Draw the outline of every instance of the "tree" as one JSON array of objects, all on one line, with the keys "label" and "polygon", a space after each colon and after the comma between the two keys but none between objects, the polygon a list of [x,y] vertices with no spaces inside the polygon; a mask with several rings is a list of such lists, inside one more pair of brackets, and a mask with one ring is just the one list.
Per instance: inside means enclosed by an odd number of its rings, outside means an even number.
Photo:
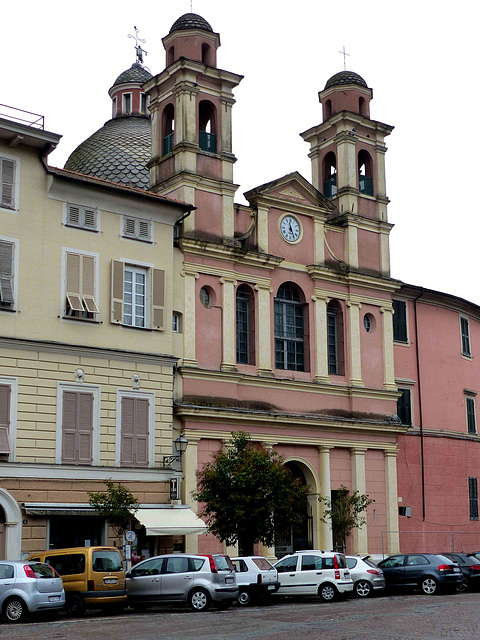
[{"label": "tree", "polygon": [[233,545],[240,541],[244,555],[253,554],[253,544],[260,542],[267,546],[273,545],[276,536],[284,534],[294,526],[301,523],[305,515],[307,489],[284,465],[284,460],[278,453],[250,443],[249,435],[240,431],[232,434],[232,446],[216,454],[213,461],[206,464],[202,471],[197,472],[198,490],[193,496],[202,506],[201,516],[205,518],[210,532],[228,545]]},{"label": "tree", "polygon": [[344,546],[347,538],[353,529],[362,527],[367,521],[365,513],[366,509],[373,501],[367,494],[361,494],[357,491],[349,492],[348,488],[342,485],[338,490],[336,497],[332,499],[325,496],[320,496],[319,501],[324,503],[325,506],[323,516],[319,519],[326,524],[330,523],[336,539]]},{"label": "tree", "polygon": [[117,537],[123,535],[128,529],[132,518],[137,511],[139,506],[139,502],[127,488],[120,483],[116,483],[108,479],[105,481],[106,487],[106,492],[89,492],[89,503],[101,517],[103,517],[112,528]]}]

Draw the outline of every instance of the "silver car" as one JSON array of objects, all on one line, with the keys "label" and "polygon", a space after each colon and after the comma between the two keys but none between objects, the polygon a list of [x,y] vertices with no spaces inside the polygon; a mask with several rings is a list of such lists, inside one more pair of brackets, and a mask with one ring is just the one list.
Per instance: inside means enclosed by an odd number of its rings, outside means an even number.
[{"label": "silver car", "polygon": [[234,568],[229,557],[223,554],[203,555],[177,554],[168,554],[147,559],[137,564],[127,575],[127,591],[129,603],[135,610],[141,610],[147,607],[164,603],[188,603],[194,611],[206,611],[212,603],[218,608],[226,608],[237,598],[238,590]]},{"label": "silver car", "polygon": [[385,589],[385,579],[382,570],[373,563],[368,555],[364,556],[346,556],[347,563],[350,570],[350,574],[354,584],[354,593],[361,597],[368,597],[373,595],[374,591]]},{"label": "silver car", "polygon": [[59,610],[65,606],[65,594],[61,577],[50,565],[38,562],[20,562],[0,561],[0,610],[9,622],[19,622],[30,613],[49,610]]}]

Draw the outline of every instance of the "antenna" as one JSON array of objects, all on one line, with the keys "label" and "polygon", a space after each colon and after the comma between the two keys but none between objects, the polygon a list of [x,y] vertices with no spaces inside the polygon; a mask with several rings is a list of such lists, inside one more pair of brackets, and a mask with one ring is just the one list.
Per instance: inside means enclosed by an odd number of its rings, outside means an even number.
[{"label": "antenna", "polygon": [[344,70],[346,70],[346,56],[350,56],[350,54],[347,54],[345,51],[345,44],[342,51],[338,51],[343,55],[344,59]]},{"label": "antenna", "polygon": [[141,39],[137,36],[139,31],[134,25],[135,35],[128,34],[128,38],[135,38],[136,43],[135,47],[136,53],[136,63],[143,63],[143,54],[148,55],[148,52],[141,47],[140,43],[144,44],[146,41],[145,39]]}]

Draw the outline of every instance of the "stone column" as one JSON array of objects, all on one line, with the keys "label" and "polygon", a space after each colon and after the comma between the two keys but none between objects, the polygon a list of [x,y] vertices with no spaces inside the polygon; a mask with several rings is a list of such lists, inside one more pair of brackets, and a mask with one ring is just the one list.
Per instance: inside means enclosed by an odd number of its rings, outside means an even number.
[{"label": "stone column", "polygon": [[[192,512],[197,513],[198,507],[198,503],[192,499],[192,493],[196,491],[197,487],[197,483],[196,472],[198,468],[198,443],[200,439],[187,433],[188,444],[187,448],[182,457],[183,485],[181,494],[183,503],[191,506]],[[198,554],[198,534],[185,535],[185,553]]]},{"label": "stone column", "polygon": [[268,208],[259,206],[257,212],[257,240],[258,250],[261,252],[268,253],[269,249],[268,238]]},{"label": "stone column", "polygon": [[258,302],[257,307],[258,311],[256,323],[257,342],[257,370],[259,375],[268,376],[273,376],[272,365],[271,342],[272,338],[271,333],[272,329],[271,312],[271,297],[272,290],[270,286],[256,285],[255,290],[259,293],[257,294]]},{"label": "stone column", "polygon": [[236,328],[235,305],[235,286],[237,282],[234,278],[223,277],[219,280],[223,286],[222,330],[222,360],[221,371],[236,371]]},{"label": "stone column", "polygon": [[314,339],[315,347],[315,382],[330,383],[330,379],[328,373],[328,360],[327,337],[327,306],[329,298],[316,294],[311,298],[314,300],[315,320],[315,335]]},{"label": "stone column", "polygon": [[345,255],[346,261],[349,266],[354,269],[358,269],[358,226],[355,224],[353,224],[351,219],[349,219],[346,230],[345,237]]},{"label": "stone column", "polygon": [[362,305],[359,303],[347,302],[347,306],[349,310],[349,345],[350,367],[350,384],[354,386],[364,386],[361,370],[361,355],[360,332],[360,309]]},{"label": "stone column", "polygon": [[397,480],[396,451],[384,450],[385,462],[385,478],[386,500],[386,518],[387,540],[387,548],[385,552],[388,555],[399,553],[400,549],[399,536],[398,505]]},{"label": "stone column", "polygon": [[389,235],[389,231],[380,231],[379,237],[380,245],[380,268],[382,276],[388,278],[390,277],[390,258]]},{"label": "stone column", "polygon": [[181,272],[185,279],[184,326],[184,351],[183,366],[198,366],[196,359],[196,347],[195,340],[196,324],[195,320],[196,314],[196,293],[195,280],[199,278],[199,274],[196,271],[186,268]]},{"label": "stone column", "polygon": [[314,264],[319,265],[324,265],[325,259],[325,230],[323,221],[318,220],[314,220]]},{"label": "stone column", "polygon": [[384,389],[389,390],[396,390],[397,388],[395,383],[394,364],[393,331],[393,307],[387,307],[385,306],[380,308],[383,315],[383,353],[384,375]]},{"label": "stone column", "polygon": [[[331,447],[322,445],[318,447],[319,451],[320,483],[320,495],[330,500],[331,496],[330,471],[330,451]],[[333,548],[333,540],[331,524],[329,523],[324,523],[319,520],[319,549],[332,550]],[[325,508],[324,502],[321,502],[319,510],[319,519],[323,516]]]},{"label": "stone column", "polygon": [[[353,447],[351,450],[352,476],[352,489],[362,495],[366,493],[366,478],[365,459],[366,449],[357,447]],[[368,554],[368,537],[367,524],[362,527],[353,529],[354,554]],[[362,515],[366,515],[365,511]]]}]

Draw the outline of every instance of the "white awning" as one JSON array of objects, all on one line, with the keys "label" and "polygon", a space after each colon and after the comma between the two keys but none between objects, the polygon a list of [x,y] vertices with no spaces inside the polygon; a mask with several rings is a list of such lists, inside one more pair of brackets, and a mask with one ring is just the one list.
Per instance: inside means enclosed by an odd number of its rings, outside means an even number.
[{"label": "white awning", "polygon": [[202,533],[206,532],[206,524],[187,506],[180,507],[158,508],[141,508],[135,513],[135,517],[146,529],[147,535],[184,535]]}]

